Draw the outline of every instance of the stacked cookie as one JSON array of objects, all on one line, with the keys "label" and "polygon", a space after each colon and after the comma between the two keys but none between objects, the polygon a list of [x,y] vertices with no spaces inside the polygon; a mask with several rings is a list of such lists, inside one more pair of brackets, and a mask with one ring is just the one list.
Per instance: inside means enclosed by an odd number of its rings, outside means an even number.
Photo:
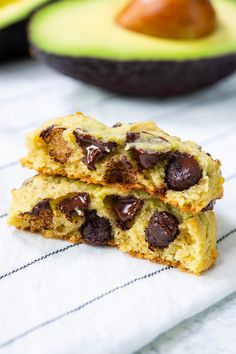
[{"label": "stacked cookie", "polygon": [[137,257],[175,266],[187,271],[198,274],[212,266],[216,258],[216,222],[213,208],[215,200],[223,196],[223,179],[220,172],[220,163],[202,150],[197,144],[171,136],[160,129],[152,122],[125,124],[120,123],[110,128],[92,118],[77,112],[75,115],[64,117],[49,121],[40,128],[30,134],[27,139],[28,155],[21,161],[23,166],[36,170],[40,174],[28,180],[18,189],[12,191],[12,202],[9,218],[9,224],[21,229],[39,232],[46,237],[55,238],[98,246],[114,246]]}]

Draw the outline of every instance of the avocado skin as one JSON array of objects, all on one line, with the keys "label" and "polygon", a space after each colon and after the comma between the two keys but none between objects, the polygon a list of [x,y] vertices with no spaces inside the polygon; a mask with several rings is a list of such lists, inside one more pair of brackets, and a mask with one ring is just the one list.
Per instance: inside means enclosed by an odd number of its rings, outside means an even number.
[{"label": "avocado skin", "polygon": [[123,61],[102,59],[69,57],[47,53],[32,46],[33,55],[53,68],[63,74],[107,90],[115,92],[124,95],[148,97],[160,97],[165,98],[187,94],[209,86],[230,75],[236,70],[236,53],[204,59],[179,61]]},{"label": "avocado skin", "polygon": [[22,57],[27,56],[28,50],[27,38],[26,29],[27,21],[25,20],[16,23],[12,25],[0,30],[0,45],[1,49],[0,54],[0,61],[5,61],[18,57]]},{"label": "avocado skin", "polygon": [[27,28],[28,22],[30,18],[35,12],[52,3],[59,0],[48,0],[48,2],[38,6],[30,13],[26,19],[19,21],[4,28],[0,30],[0,63],[13,60],[20,58],[29,57],[29,46],[27,32]]}]

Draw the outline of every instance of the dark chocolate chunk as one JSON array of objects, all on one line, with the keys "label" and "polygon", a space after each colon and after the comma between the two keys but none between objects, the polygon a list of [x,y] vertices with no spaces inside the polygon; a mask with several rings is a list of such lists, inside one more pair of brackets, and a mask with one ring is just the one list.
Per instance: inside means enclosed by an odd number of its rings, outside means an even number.
[{"label": "dark chocolate chunk", "polygon": [[123,229],[128,229],[133,225],[129,223],[135,220],[136,215],[143,205],[143,201],[133,196],[119,197],[121,196],[114,196],[113,200],[114,202],[114,207],[117,219],[117,225]]},{"label": "dark chocolate chunk", "polygon": [[166,181],[168,188],[174,190],[178,191],[182,191],[188,189],[192,186],[198,183],[202,176],[202,171],[198,163],[194,158],[194,157],[186,153],[181,153],[178,152],[174,153],[169,162],[166,169]]},{"label": "dark chocolate chunk", "polygon": [[53,129],[57,128],[53,125],[44,130],[40,133],[40,136],[47,144],[51,138],[51,134],[53,130]]},{"label": "dark chocolate chunk", "polygon": [[91,210],[93,211],[88,212],[86,216],[86,220],[84,225],[83,225],[81,229],[81,233],[85,242],[91,245],[98,246],[106,246],[111,238],[112,238],[111,227],[109,220],[107,218],[101,217],[98,216],[95,210]]},{"label": "dark chocolate chunk", "polygon": [[21,214],[22,219],[23,218],[25,225],[25,229],[28,229],[27,228],[33,232],[40,232],[43,230],[48,230],[52,228],[53,228],[53,213],[50,204],[50,199],[44,199],[36,204],[33,208],[31,212],[25,212]]},{"label": "dark chocolate chunk", "polygon": [[82,193],[77,193],[76,195],[63,199],[59,204],[59,209],[69,217],[70,217],[74,214],[78,214],[79,211],[88,208],[90,199],[88,193],[80,192]]},{"label": "dark chocolate chunk", "polygon": [[83,163],[86,164],[89,170],[95,170],[95,163],[97,163],[103,160],[110,152],[114,150],[116,146],[116,142],[106,142],[106,143],[98,139],[92,137],[91,135],[87,134],[81,134],[80,131],[76,130],[73,133],[79,146],[83,149],[84,154]]},{"label": "dark chocolate chunk", "polygon": [[149,132],[143,131],[139,131],[141,132],[128,132],[126,135],[126,143],[130,143],[135,142],[153,144],[159,144],[168,143],[168,140],[165,138],[156,134]]},{"label": "dark chocolate chunk", "polygon": [[136,175],[137,173],[133,166],[124,155],[123,157],[118,160],[114,159],[109,160],[109,162],[107,163],[104,175],[104,179],[107,184],[113,184],[117,183],[128,184],[134,184],[136,181]]},{"label": "dark chocolate chunk", "polygon": [[128,132],[126,136],[126,143],[131,143],[136,141],[139,140],[140,136],[140,133],[130,132]]},{"label": "dark chocolate chunk", "polygon": [[163,248],[168,247],[169,244],[175,240],[179,233],[179,229],[178,227],[179,223],[177,218],[173,215],[167,212],[155,212],[151,218],[148,226],[146,230],[146,239],[151,247],[156,247]]},{"label": "dark chocolate chunk", "polygon": [[36,204],[33,208],[31,214],[32,215],[36,217],[41,216],[39,215],[43,213],[43,212],[47,210],[51,210],[50,203],[50,199],[49,198],[45,199]]},{"label": "dark chocolate chunk", "polygon": [[68,146],[62,135],[65,129],[66,128],[59,127],[52,125],[46,129],[41,132],[40,136],[47,145],[49,155],[56,161],[62,163],[62,164],[66,162],[69,158],[71,155],[71,150]]},{"label": "dark chocolate chunk", "polygon": [[[151,150],[151,149],[147,151],[140,148],[139,148],[134,144],[130,149],[132,153],[140,168],[141,169],[148,169],[152,168],[161,160],[169,158],[171,152],[155,151]],[[162,142],[169,142],[164,138],[144,131],[138,133],[132,132],[128,132],[126,136],[126,143],[145,143],[152,144],[154,145]]]},{"label": "dark chocolate chunk", "polygon": [[213,210],[216,202],[216,200],[212,200],[207,206],[202,209],[202,212],[207,212],[205,211]]},{"label": "dark chocolate chunk", "polygon": [[115,128],[123,126],[122,125],[122,123],[120,122],[115,123],[112,127]]},{"label": "dark chocolate chunk", "polygon": [[170,155],[170,152],[151,152],[145,151],[141,149],[136,149],[135,147],[131,149],[132,153],[138,164],[141,169],[148,169],[152,168],[160,161],[166,159],[168,159]]}]

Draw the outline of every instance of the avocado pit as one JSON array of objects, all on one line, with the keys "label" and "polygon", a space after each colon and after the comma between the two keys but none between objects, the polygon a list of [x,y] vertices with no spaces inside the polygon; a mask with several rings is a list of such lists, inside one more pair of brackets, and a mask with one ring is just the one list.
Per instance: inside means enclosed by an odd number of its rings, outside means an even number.
[{"label": "avocado pit", "polygon": [[208,0],[149,0],[148,2],[145,0],[131,0],[125,7],[117,17],[117,23],[124,28],[137,32],[152,36],[170,39],[194,39],[203,37],[208,35],[215,30],[217,22],[216,14],[211,2]]}]

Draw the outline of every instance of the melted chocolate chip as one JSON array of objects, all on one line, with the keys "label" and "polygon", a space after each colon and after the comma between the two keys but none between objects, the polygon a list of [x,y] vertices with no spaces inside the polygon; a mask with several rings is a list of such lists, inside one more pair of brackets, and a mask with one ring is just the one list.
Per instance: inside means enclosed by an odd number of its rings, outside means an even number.
[{"label": "melted chocolate chip", "polygon": [[136,215],[143,205],[143,201],[133,196],[119,197],[121,196],[114,196],[113,200],[115,205],[115,211],[117,219],[117,223],[119,227],[125,230],[129,229],[129,228],[133,225],[129,223],[135,220]]},{"label": "melted chocolate chip", "polygon": [[106,143],[98,139],[93,138],[91,135],[87,134],[82,134],[76,130],[73,133],[79,146],[83,149],[84,154],[83,163],[86,164],[89,170],[95,170],[95,163],[97,163],[103,160],[109,153],[115,149],[116,145],[116,143],[112,142],[108,142]]},{"label": "melted chocolate chip", "polygon": [[172,156],[166,169],[166,181],[168,188],[174,190],[178,191],[182,191],[188,189],[194,185],[198,183],[202,176],[202,171],[199,165],[195,159],[190,155],[186,153],[177,153]]},{"label": "melted chocolate chip", "polygon": [[175,240],[179,233],[179,229],[178,227],[179,223],[176,217],[173,215],[167,212],[155,212],[151,218],[148,226],[146,230],[146,239],[150,246],[152,247],[156,247],[163,248],[168,247],[169,244]]},{"label": "melted chocolate chip", "polygon": [[88,193],[85,193],[81,192],[83,193],[78,193],[75,195],[74,196],[63,199],[59,204],[59,209],[69,217],[71,218],[73,214],[78,214],[79,210],[87,209],[89,205],[90,198]]},{"label": "melted chocolate chip", "polygon": [[139,167],[142,169],[149,169],[154,167],[157,163],[158,162],[164,159],[168,159],[170,155],[170,152],[151,152],[145,151],[141,149],[132,148],[131,150],[134,157],[138,163]]},{"label": "melted chocolate chip", "polygon": [[104,179],[107,184],[113,184],[117,183],[128,184],[134,184],[136,181],[136,176],[137,172],[135,170],[133,166],[127,159],[124,155],[123,157],[118,160],[112,159],[106,164],[106,167],[104,175]]},{"label": "melted chocolate chip", "polygon": [[213,210],[216,202],[216,200],[212,200],[206,207],[202,209],[202,212],[207,212],[205,211]]},{"label": "melted chocolate chip", "polygon": [[51,211],[50,203],[50,199],[45,199],[41,201],[34,206],[32,210],[31,215],[36,217],[40,216],[41,213],[42,215],[42,212],[49,210]]},{"label": "melted chocolate chip", "polygon": [[91,245],[98,246],[106,246],[111,238],[112,237],[111,232],[111,226],[108,219],[103,217],[99,217],[94,209],[93,211],[88,212],[86,216],[86,220],[84,225],[83,225],[81,229],[81,233],[85,242]]}]

